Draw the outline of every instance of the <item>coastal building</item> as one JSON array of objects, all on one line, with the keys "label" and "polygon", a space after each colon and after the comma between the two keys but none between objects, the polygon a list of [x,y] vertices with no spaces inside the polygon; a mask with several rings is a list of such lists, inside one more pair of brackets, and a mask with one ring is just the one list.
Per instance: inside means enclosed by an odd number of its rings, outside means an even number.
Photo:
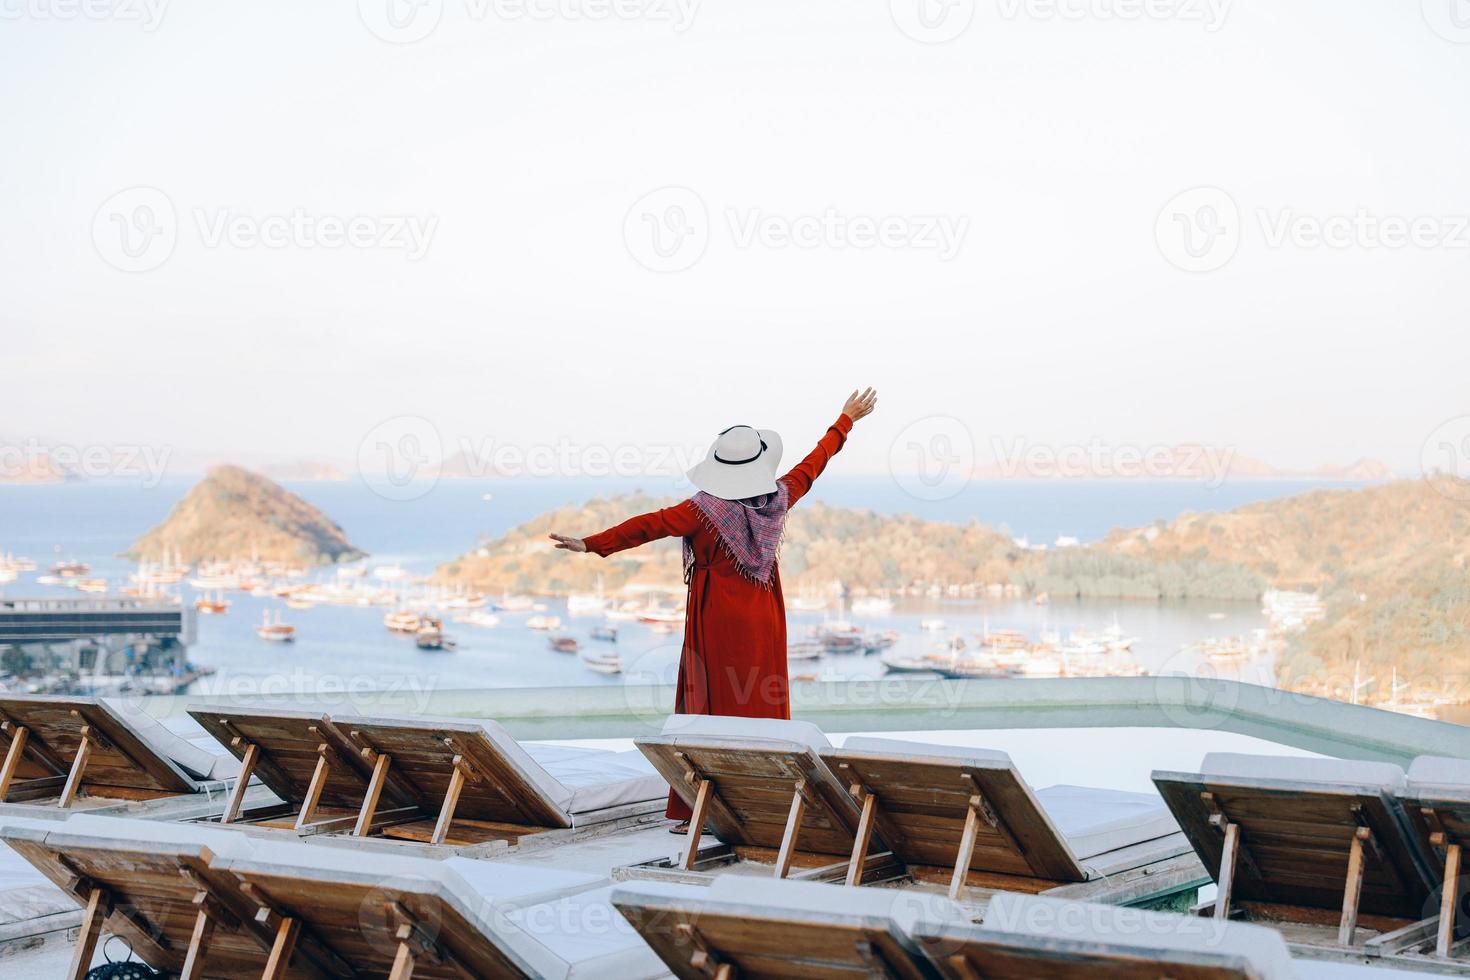
[{"label": "coastal building", "polygon": [[0,599],[0,668],[7,688],[38,693],[60,692],[86,694],[124,693],[166,694],[181,691],[200,674],[188,663],[187,652],[198,636],[194,608],[175,599],[82,597]]}]

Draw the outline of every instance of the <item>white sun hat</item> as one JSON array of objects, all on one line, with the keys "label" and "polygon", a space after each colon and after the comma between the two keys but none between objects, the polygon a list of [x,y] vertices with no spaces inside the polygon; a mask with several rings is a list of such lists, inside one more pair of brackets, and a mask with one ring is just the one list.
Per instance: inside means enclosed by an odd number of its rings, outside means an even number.
[{"label": "white sun hat", "polygon": [[775,431],[737,424],[719,434],[706,458],[688,471],[688,477],[697,488],[722,499],[738,500],[776,492],[776,475],[782,455],[782,441]]}]

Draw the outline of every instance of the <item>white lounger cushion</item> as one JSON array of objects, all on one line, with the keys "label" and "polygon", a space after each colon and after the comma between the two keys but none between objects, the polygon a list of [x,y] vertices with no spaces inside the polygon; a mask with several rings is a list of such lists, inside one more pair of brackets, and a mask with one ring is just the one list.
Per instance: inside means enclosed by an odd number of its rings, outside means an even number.
[{"label": "white lounger cushion", "polygon": [[1396,794],[1403,789],[1406,777],[1403,769],[1391,763],[1349,760],[1228,753],[1208,753],[1201,763],[1200,774],[1207,778],[1274,779],[1330,785],[1362,786]]},{"label": "white lounger cushion", "polygon": [[[157,754],[175,763],[189,775],[197,779],[216,779],[225,777],[212,775],[220,758],[171,731],[149,713],[124,700],[102,698],[100,705],[137,734],[139,738]],[[239,772],[239,764],[232,759],[234,774]]]},{"label": "white lounger cushion", "polygon": [[735,717],[728,716],[672,714],[666,720],[660,733],[665,736],[695,736],[738,737],[795,742],[816,749],[829,748],[830,744],[820,729],[811,723],[797,720]]},{"label": "white lounger cushion", "polygon": [[615,886],[611,885],[513,909],[498,917],[500,940],[533,968],[533,975],[551,980],[572,980],[614,978],[634,980],[668,977],[668,967],[609,901]]},{"label": "white lounger cushion", "polygon": [[1470,799],[1470,760],[1433,756],[1420,756],[1413,761],[1407,773],[1407,795],[1414,797],[1447,797],[1453,799]]},{"label": "white lounger cushion", "polygon": [[622,805],[656,800],[668,793],[667,783],[637,749],[623,752],[525,742],[526,752],[570,795],[560,805],[573,816],[590,813]]},{"label": "white lounger cushion", "polygon": [[[201,779],[212,780],[232,779],[240,773],[241,762],[231,754],[228,748],[217,740],[193,718],[187,714],[177,714],[160,720],[161,725],[170,733],[191,746],[201,754],[173,760],[187,771]],[[206,767],[201,773],[195,767]],[[183,755],[187,750],[180,750]]]},{"label": "white lounger cushion", "polygon": [[1293,980],[1298,976],[1286,945],[1280,934],[1271,928],[1200,917],[1149,912],[1128,908],[1073,902],[1039,896],[1000,892],[992,898],[983,923],[984,930],[1049,939],[1054,938],[1158,951],[1189,952],[1237,958],[1251,964],[1263,980]]},{"label": "white lounger cushion", "polygon": [[996,750],[982,749],[882,737],[866,736],[851,736],[845,740],[842,747],[843,751],[866,752],[886,754],[903,754],[940,757],[962,761],[998,762],[1011,766],[1012,761],[1007,753]]},{"label": "white lounger cushion", "polygon": [[1075,856],[1079,861],[1126,847],[1178,833],[1181,828],[1158,794],[1137,793],[1105,789],[1059,785],[1037,791],[1036,795],[1048,815],[1066,839]]},{"label": "white lounger cushion", "polygon": [[[1104,789],[1060,785],[1036,791],[1036,797],[1079,861],[1104,853],[1179,832],[1178,823],[1157,794],[1143,794]],[[1014,769],[1012,761],[1005,752],[890,738],[855,736],[846,740],[843,750],[902,755],[942,757],[959,762],[999,763]]]}]

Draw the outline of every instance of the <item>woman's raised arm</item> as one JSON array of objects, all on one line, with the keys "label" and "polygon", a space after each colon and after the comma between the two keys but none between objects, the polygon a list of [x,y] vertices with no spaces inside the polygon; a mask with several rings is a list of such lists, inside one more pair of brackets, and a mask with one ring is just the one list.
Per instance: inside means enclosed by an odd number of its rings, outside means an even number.
[{"label": "woman's raised arm", "polygon": [[876,392],[870,387],[861,392],[855,391],[848,397],[836,422],[829,428],[812,452],[800,463],[780,479],[788,485],[789,503],[793,505],[808,492],[813,482],[824,470],[829,461],[843,446],[854,423],[872,412],[876,404]]},{"label": "woman's raised arm", "polygon": [[694,533],[699,521],[688,500],[677,505],[634,517],[600,533],[584,538],[577,538],[555,533],[549,534],[557,549],[575,552],[591,552],[603,557],[659,539],[674,536],[682,537]]}]

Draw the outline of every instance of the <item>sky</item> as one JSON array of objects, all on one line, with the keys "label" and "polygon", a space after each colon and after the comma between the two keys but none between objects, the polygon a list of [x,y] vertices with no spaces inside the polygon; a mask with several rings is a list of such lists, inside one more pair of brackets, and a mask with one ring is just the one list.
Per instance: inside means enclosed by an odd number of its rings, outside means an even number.
[{"label": "sky", "polygon": [[7,218],[0,233],[0,438],[82,446],[152,446],[223,458],[358,459],[366,447],[422,434],[446,456],[468,446],[698,446],[733,422],[778,428],[792,448],[816,439],[855,386],[877,386],[881,404],[849,444],[849,472],[883,472],[915,446],[967,439],[976,458],[1024,447],[1219,445],[1290,468],[1375,456],[1402,473],[1419,469],[1425,442],[1466,429],[1470,242],[1470,11],[1458,0],[1382,4],[1358,0],[893,0],[847,4],[778,0],[333,0],[236,4],[116,0],[0,0],[0,186]]}]

